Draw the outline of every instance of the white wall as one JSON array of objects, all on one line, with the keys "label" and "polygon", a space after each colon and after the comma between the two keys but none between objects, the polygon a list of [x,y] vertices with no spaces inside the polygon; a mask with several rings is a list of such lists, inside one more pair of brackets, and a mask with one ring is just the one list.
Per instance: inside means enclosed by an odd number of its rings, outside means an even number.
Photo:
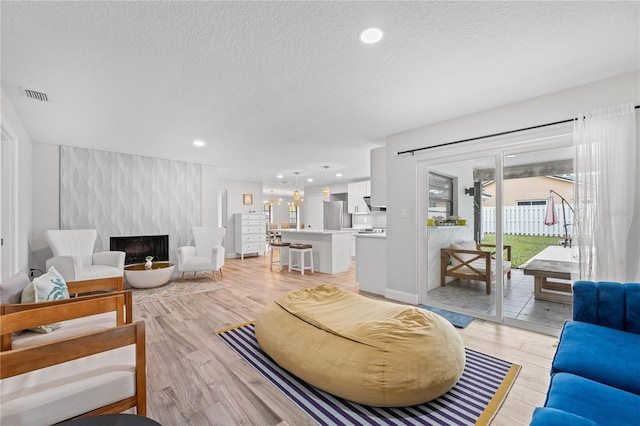
[{"label": "white wall", "polygon": [[[43,270],[45,266],[45,261],[53,255],[44,238],[44,231],[48,229],[58,229],[60,225],[59,207],[60,191],[60,146],[46,143],[33,143],[33,163],[28,166],[33,175],[33,217],[31,222],[32,230],[30,237],[31,245],[31,266]],[[217,167],[201,165],[202,172],[201,177],[201,221],[203,226],[213,226],[217,225],[218,209],[218,174]],[[192,244],[192,237],[183,237],[179,244]],[[120,221],[127,222],[127,218],[119,218]],[[174,253],[170,253],[170,259],[173,260]],[[201,223],[195,223],[188,226],[197,226]]]},{"label": "white wall", "polygon": [[[262,213],[263,209],[262,201],[263,199],[263,187],[262,182],[219,180],[220,189],[227,191],[227,229],[224,244],[226,252],[226,257],[235,257],[235,235],[233,215],[237,213],[247,213],[251,212]],[[253,194],[253,205],[247,205],[243,204],[243,194]]]},{"label": "white wall", "polygon": [[60,225],[59,206],[60,193],[59,188],[59,146],[33,142],[33,203],[34,207],[32,220],[33,226],[31,242],[31,249],[33,260],[33,265],[39,269],[44,270],[46,259],[52,257],[52,252],[44,238],[44,232],[48,229],[58,229]]},{"label": "white wall", "polygon": [[[336,184],[332,184],[328,186],[330,190],[330,196],[336,194],[344,194],[348,193],[348,183],[338,183]],[[321,195],[324,184],[313,186],[304,186],[304,192],[305,196]]]},{"label": "white wall", "polygon": [[219,185],[218,168],[210,165],[202,165],[202,226],[217,226],[218,222],[218,193]]},{"label": "white wall", "polygon": [[408,155],[396,156],[395,152],[435,145],[468,138],[558,121],[572,118],[581,113],[607,106],[630,102],[640,103],[640,72],[634,72],[540,97],[404,132],[387,137],[386,169],[387,173],[387,188],[395,188],[387,193],[388,203],[387,218],[389,231],[387,237],[387,292],[399,300],[412,301],[417,299],[418,265],[418,242],[421,235],[422,223],[417,223],[419,218],[417,185],[418,179],[418,162],[429,156],[429,151]]},{"label": "white wall", "polygon": [[32,162],[32,140],[10,101],[5,95],[4,91],[1,91],[1,113],[2,125],[12,132],[17,138],[17,156],[18,160],[16,165],[18,214],[17,221],[18,230],[17,235],[17,263],[18,271],[10,271],[12,274],[21,270],[28,273],[31,265],[30,252],[29,246],[32,230]]}]

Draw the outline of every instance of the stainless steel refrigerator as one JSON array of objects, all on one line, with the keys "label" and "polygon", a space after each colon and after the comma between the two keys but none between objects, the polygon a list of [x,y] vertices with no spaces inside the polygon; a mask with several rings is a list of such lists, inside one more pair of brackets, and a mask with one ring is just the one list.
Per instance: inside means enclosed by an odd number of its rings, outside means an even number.
[{"label": "stainless steel refrigerator", "polygon": [[349,214],[347,212],[346,206],[344,201],[323,201],[324,219],[324,230],[339,230],[342,228],[347,228],[351,226],[351,222]]}]

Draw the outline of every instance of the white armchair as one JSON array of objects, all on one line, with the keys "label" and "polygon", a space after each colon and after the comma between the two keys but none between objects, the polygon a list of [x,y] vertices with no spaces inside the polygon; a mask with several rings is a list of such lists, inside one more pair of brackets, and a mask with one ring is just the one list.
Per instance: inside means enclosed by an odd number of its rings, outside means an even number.
[{"label": "white armchair", "polygon": [[84,230],[45,230],[45,238],[52,250],[54,257],[47,260],[46,265],[47,270],[53,265],[66,281],[76,281],[123,276],[125,257],[125,252],[117,251],[93,252],[97,235],[96,229],[86,229]]},{"label": "white armchair", "polygon": [[194,246],[185,246],[177,248],[178,269],[183,280],[185,272],[194,272],[194,277],[197,272],[204,271],[212,271],[213,280],[217,280],[215,271],[219,271],[222,278],[222,266],[224,265],[225,253],[225,249],[222,243],[226,232],[226,228],[216,227],[193,227],[192,231],[194,238]]}]

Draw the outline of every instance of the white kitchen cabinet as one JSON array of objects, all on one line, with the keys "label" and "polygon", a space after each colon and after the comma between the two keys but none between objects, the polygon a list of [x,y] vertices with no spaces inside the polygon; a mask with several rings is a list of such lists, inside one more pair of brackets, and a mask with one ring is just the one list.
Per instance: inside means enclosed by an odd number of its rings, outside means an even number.
[{"label": "white kitchen cabinet", "polygon": [[356,281],[358,282],[360,290],[365,291],[384,296],[387,282],[387,244],[386,236],[381,234],[359,234],[356,238]]},{"label": "white kitchen cabinet", "polygon": [[370,181],[363,181],[361,182],[349,183],[347,188],[348,190],[348,213],[368,213],[371,212],[364,201],[363,197],[370,196]]},{"label": "white kitchen cabinet", "polygon": [[240,254],[242,260],[245,254],[264,254],[266,249],[266,215],[262,214],[234,214],[235,230],[235,248],[236,254]]},{"label": "white kitchen cabinet", "polygon": [[370,150],[371,187],[371,205],[378,207],[386,207],[387,203],[386,176],[386,147],[382,147]]},{"label": "white kitchen cabinet", "polygon": [[357,233],[353,233],[351,236],[351,240],[350,247],[351,257],[354,258],[356,257],[356,237]]},{"label": "white kitchen cabinet", "polygon": [[307,230],[308,229],[320,230],[324,229],[324,201],[322,195],[314,195],[305,197],[305,208],[306,218],[304,223]]}]

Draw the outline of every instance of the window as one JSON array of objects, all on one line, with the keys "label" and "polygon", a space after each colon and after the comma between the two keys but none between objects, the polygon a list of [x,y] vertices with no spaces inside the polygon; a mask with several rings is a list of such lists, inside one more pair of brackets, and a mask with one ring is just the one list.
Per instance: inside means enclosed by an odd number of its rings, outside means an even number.
[{"label": "window", "polygon": [[294,203],[289,203],[289,223],[295,224],[296,222],[296,215],[297,205]]},{"label": "window", "polygon": [[526,200],[524,201],[517,201],[517,205],[519,206],[523,206],[546,205],[546,200]]},{"label": "window", "polygon": [[264,203],[263,206],[263,215],[264,213],[267,217],[267,223],[271,223],[273,222],[272,217],[273,205],[269,203]]},{"label": "window", "polygon": [[453,188],[454,184],[453,179],[445,176],[429,172],[429,199],[428,218],[439,216],[446,218],[453,215],[454,195]]}]

